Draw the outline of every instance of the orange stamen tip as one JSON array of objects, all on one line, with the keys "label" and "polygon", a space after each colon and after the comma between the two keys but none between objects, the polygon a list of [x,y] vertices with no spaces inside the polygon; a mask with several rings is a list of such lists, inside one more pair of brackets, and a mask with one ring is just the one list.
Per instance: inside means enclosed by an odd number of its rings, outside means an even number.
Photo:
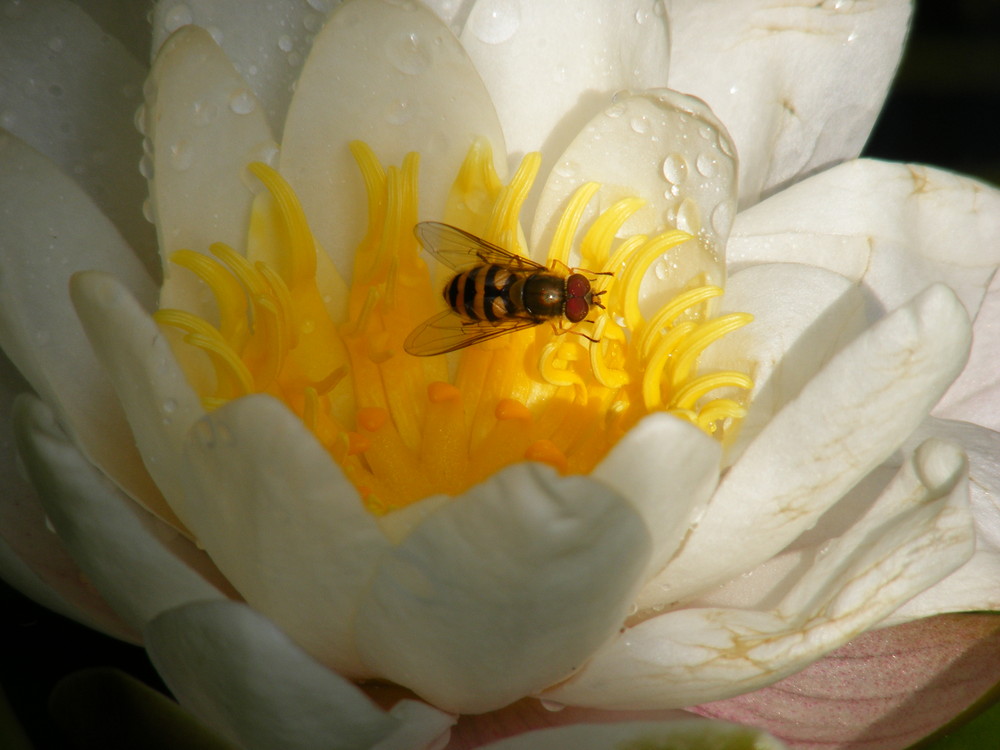
[{"label": "orange stamen tip", "polygon": [[346,455],[356,455],[367,451],[370,447],[371,443],[367,437],[356,432],[348,432],[347,437],[348,445]]},{"label": "orange stamen tip", "polygon": [[370,432],[376,431],[384,425],[388,419],[389,415],[386,409],[379,407],[365,407],[358,410],[356,418],[358,426]]},{"label": "orange stamen tip", "polygon": [[567,459],[563,452],[552,442],[545,439],[534,441],[527,449],[524,454],[524,458],[529,461],[535,461],[548,464],[554,468],[562,474],[566,472],[568,464]]},{"label": "orange stamen tip", "polygon": [[495,417],[502,421],[511,420],[530,421],[532,418],[532,413],[524,404],[514,399],[505,398],[499,401],[495,410]]},{"label": "orange stamen tip", "polygon": [[437,404],[460,400],[461,396],[461,391],[453,385],[442,381],[436,381],[429,384],[427,388],[428,399],[432,403]]}]

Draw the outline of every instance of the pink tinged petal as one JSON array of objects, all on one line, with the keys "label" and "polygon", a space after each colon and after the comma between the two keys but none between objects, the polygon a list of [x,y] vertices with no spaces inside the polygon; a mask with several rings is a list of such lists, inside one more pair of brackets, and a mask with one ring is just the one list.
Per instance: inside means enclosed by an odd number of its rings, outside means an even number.
[{"label": "pink tinged petal", "polygon": [[555,159],[594,116],[610,105],[613,93],[623,90],[641,90],[666,87],[669,58],[669,33],[663,7],[655,0],[625,0],[609,4],[601,0],[563,0],[540,2],[481,0],[471,5],[460,39],[487,86],[498,111],[510,154],[519,160],[525,153],[541,150],[551,161],[543,163],[542,173],[550,171]]},{"label": "pink tinged petal", "polygon": [[181,29],[162,46],[151,73],[145,108],[146,133],[152,143],[150,183],[152,209],[156,218],[165,277],[161,304],[196,311],[214,311],[214,301],[206,286],[197,282],[193,275],[166,262],[172,252],[184,248],[206,253],[213,242],[222,242],[244,252],[253,196],[246,167],[249,162],[274,158],[277,148],[257,99],[206,30],[189,25]]},{"label": "pink tinged petal", "polygon": [[89,578],[106,599],[131,627],[140,632],[147,622],[165,610],[194,601],[223,598],[222,592],[206,578],[213,578],[220,585],[226,585],[210,561],[175,531],[136,506],[85,458],[57,424],[51,411],[41,401],[27,396],[17,404],[18,444],[32,482],[37,487],[54,528]]},{"label": "pink tinged petal", "polygon": [[974,704],[1000,680],[1000,667],[995,656],[1000,645],[1000,618],[995,615],[947,615],[863,634],[818,662],[770,687],[693,709],[706,716],[762,727],[798,750],[830,750],[834,748],[874,750],[899,750],[924,738]]},{"label": "pink tinged petal", "polygon": [[535,252],[545,254],[570,195],[585,182],[592,181],[602,184],[591,210],[596,213],[627,197],[639,197],[647,203],[625,222],[619,235],[656,234],[672,226],[695,235],[696,239],[668,252],[660,263],[660,274],[649,273],[639,292],[647,315],[678,293],[692,278],[708,273],[708,283],[722,283],[724,277],[725,245],[734,216],[736,159],[727,132],[703,102],[665,89],[640,95],[622,94],[604,112],[596,116],[559,158],[545,185],[530,234]]},{"label": "pink tinged petal", "polygon": [[202,602],[167,611],[148,625],[144,635],[150,657],[178,701],[229,740],[248,750],[359,750],[426,747],[448,730],[453,718],[421,704],[399,706],[390,713],[379,709],[353,684],[313,660],[268,620],[245,605],[232,602]]},{"label": "pink tinged petal", "polygon": [[274,133],[280,138],[290,100],[313,37],[320,29],[330,8],[337,3],[333,0],[271,0],[265,3],[249,3],[244,0],[158,0],[152,18],[154,52],[158,51],[172,33],[185,25],[194,25],[205,29],[222,49],[259,102]]},{"label": "pink tinged petal", "polygon": [[878,115],[899,60],[912,8],[907,0],[867,3],[772,4],[761,0],[742,4],[736,11],[727,0],[668,0],[672,36],[670,87],[703,98],[731,129],[740,159],[740,205],[751,205],[780,186],[859,154]]},{"label": "pink tinged petal", "polygon": [[142,215],[142,203],[146,196],[144,181],[137,168],[142,152],[141,137],[134,128],[134,114],[141,101],[141,89],[147,70],[116,39],[110,36],[74,4],[63,0],[36,0],[6,6],[0,32],[0,125],[52,159],[66,175],[70,175],[115,226],[135,252],[140,253],[150,267],[155,267],[155,240],[153,229]]},{"label": "pink tinged petal", "polygon": [[180,456],[182,443],[191,426],[203,413],[200,401],[177,364],[169,345],[152,319],[116,277],[96,271],[78,273],[71,281],[71,295],[79,318],[96,355],[107,371],[145,466],[169,505],[153,509],[157,516],[174,526],[183,521],[189,512],[185,505],[182,487],[183,466]]},{"label": "pink tinged petal", "polygon": [[0,345],[40,397],[55,409],[60,421],[92,460],[130,495],[158,513],[163,507],[163,501],[142,465],[127,424],[105,372],[93,354],[71,304],[67,288],[70,276],[79,269],[100,269],[115,273],[147,308],[155,298],[155,289],[148,275],[112,225],[84,193],[49,160],[13,136],[0,132],[0,224],[0,255],[3,259],[3,272],[0,276]]},{"label": "pink tinged petal", "polygon": [[674,722],[629,722],[613,724],[586,724],[536,731],[483,746],[483,750],[550,750],[554,748],[573,748],[577,750],[604,750],[611,748],[708,748],[714,750],[783,750],[784,745],[759,729],[721,722],[711,722],[688,719]]},{"label": "pink tinged petal", "polygon": [[195,425],[186,448],[185,483],[193,531],[219,567],[250,604],[270,618],[312,656],[340,672],[356,676],[372,676],[357,656],[355,616],[363,593],[389,545],[370,514],[362,507],[356,491],[302,422],[281,403],[267,396],[251,396],[226,404]]},{"label": "pink tinged petal", "polygon": [[643,594],[646,602],[673,603],[765,562],[815,523],[822,514],[887,457],[911,434],[962,367],[969,349],[969,325],[964,309],[949,288],[936,284],[874,325],[836,354],[810,382],[760,431],[726,475],[681,552]]},{"label": "pink tinged petal", "polygon": [[935,408],[934,414],[944,418],[962,420],[985,426],[993,430],[1000,430],[1000,380],[997,376],[997,362],[1000,355],[1000,275],[995,275],[988,289],[973,323],[973,348],[965,369]]},{"label": "pink tinged petal", "polygon": [[407,152],[418,151],[422,160],[419,216],[430,219],[442,218],[452,181],[475,138],[486,137],[492,144],[502,178],[505,164],[502,132],[486,89],[462,47],[438,17],[418,3],[391,3],[380,0],[355,0],[339,7],[314,41],[290,106],[281,153],[281,170],[298,193],[314,233],[345,278],[350,276],[354,253],[366,229],[367,201],[362,176],[347,147],[352,140],[362,138],[385,165],[400,165]]},{"label": "pink tinged petal", "polygon": [[847,532],[816,553],[811,565],[774,609],[765,611],[738,609],[683,609],[658,615],[631,628],[599,651],[583,670],[548,694],[556,701],[609,708],[647,708],[689,705],[739,694],[765,685],[800,669],[875,624],[903,602],[953,570],[971,555],[974,536],[967,507],[968,492],[965,457],[956,446],[933,439],[921,446],[866,515]]},{"label": "pink tinged petal", "polygon": [[825,267],[862,284],[873,299],[875,311],[895,308],[932,283],[946,283],[958,295],[971,317],[975,317],[1000,261],[1000,248],[994,239],[1000,234],[1000,191],[977,181],[928,167],[860,160],[849,162],[812,177],[739,214],[727,250],[729,261],[738,267],[767,262],[794,262]]},{"label": "pink tinged petal", "polygon": [[650,552],[650,537],[639,515],[614,492],[583,476],[560,477],[538,464],[520,464],[507,469],[433,513],[385,557],[358,612],[357,631],[362,658],[385,677],[410,688],[434,704],[458,712],[478,713],[501,707],[572,673],[598,645],[617,630],[627,613]]},{"label": "pink tinged petal", "polygon": [[788,263],[754,265],[729,277],[722,305],[725,312],[749,312],[754,318],[752,324],[731,333],[708,349],[700,360],[703,371],[749,369],[754,384],[747,400],[752,405],[733,442],[726,446],[726,463],[731,464],[747,445],[787,403],[797,396],[805,385],[832,356],[867,326],[864,298],[857,284],[837,274],[818,267]]},{"label": "pink tinged petal", "polygon": [[717,485],[720,471],[721,448],[719,443],[691,424],[666,414],[654,414],[647,417],[621,439],[591,474],[592,478],[605,484],[625,497],[642,517],[654,542],[646,577],[659,571],[674,554],[688,530],[690,520],[698,516]]}]

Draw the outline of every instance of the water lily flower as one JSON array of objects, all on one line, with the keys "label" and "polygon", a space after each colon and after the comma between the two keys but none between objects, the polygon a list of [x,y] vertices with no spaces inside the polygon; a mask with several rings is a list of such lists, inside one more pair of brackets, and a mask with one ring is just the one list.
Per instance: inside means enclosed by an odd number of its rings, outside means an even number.
[{"label": "water lily flower", "polygon": [[[0,504],[4,578],[55,610],[144,646],[179,701],[229,740],[248,747],[426,747],[440,738],[459,714],[501,716],[511,704],[553,707],[551,724],[655,716],[679,707],[736,719],[725,702],[794,674],[868,630],[941,613],[1000,608],[996,460],[1000,437],[990,360],[995,353],[1000,192],[932,168],[857,160],[897,62],[910,12],[906,1],[821,3],[809,9],[752,4],[738,14],[709,2],[544,3],[353,0],[343,3],[159,2],[154,9],[151,71],[69,1],[13,5],[0,37],[5,89],[0,140],[0,345],[35,394],[8,368],[3,461],[24,466]],[[598,300],[579,323],[557,318],[499,336],[445,312],[435,345],[448,349],[479,333],[489,341],[438,356],[413,356],[405,344],[415,327],[444,310],[444,282],[413,234],[418,221],[444,222],[563,274],[581,272]],[[147,195],[123,178],[133,120],[141,131]],[[704,730],[625,723],[600,731],[631,739]],[[486,316],[485,285],[469,278],[462,305]],[[508,747],[552,746],[553,734],[520,738]],[[458,724],[455,748],[488,738]],[[703,729],[745,743],[745,729]]]}]

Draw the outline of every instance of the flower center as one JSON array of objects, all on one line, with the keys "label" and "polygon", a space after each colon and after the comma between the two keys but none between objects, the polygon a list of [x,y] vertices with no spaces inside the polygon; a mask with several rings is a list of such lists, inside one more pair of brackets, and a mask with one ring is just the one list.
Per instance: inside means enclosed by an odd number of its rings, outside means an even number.
[{"label": "flower center", "polygon": [[[174,253],[170,259],[208,284],[218,312],[214,323],[189,311],[161,308],[155,316],[161,325],[181,331],[186,347],[177,353],[207,410],[252,393],[270,393],[297,414],[349,477],[372,513],[385,513],[430,495],[460,493],[511,463],[526,460],[546,462],[562,473],[588,473],[621,437],[644,416],[661,410],[688,421],[721,440],[732,434],[745,413],[744,396],[753,383],[743,372],[699,372],[698,358],[709,345],[752,320],[745,312],[712,317],[712,303],[724,290],[706,282],[708,272],[678,284],[679,293],[650,314],[644,314],[639,286],[649,269],[696,240],[680,230],[617,240],[619,229],[644,203],[638,198],[621,199],[590,222],[578,244],[582,273],[604,307],[592,306],[585,321],[573,324],[564,316],[444,356],[414,357],[402,345],[415,326],[446,309],[441,292],[449,278],[447,269],[428,269],[413,231],[417,218],[417,154],[408,154],[401,167],[384,169],[367,146],[356,141],[351,147],[367,188],[369,211],[367,233],[355,255],[352,279],[348,289],[317,247],[295,193],[274,169],[257,162],[249,169],[265,187],[254,203],[246,257],[220,242],[210,247],[212,257],[186,249]],[[538,172],[540,156],[528,154],[507,186],[497,178],[487,143],[474,144],[453,186],[444,220],[523,257],[518,219],[521,206]],[[559,221],[546,260],[553,273],[569,276],[570,254],[598,184],[588,182],[575,191]]]}]

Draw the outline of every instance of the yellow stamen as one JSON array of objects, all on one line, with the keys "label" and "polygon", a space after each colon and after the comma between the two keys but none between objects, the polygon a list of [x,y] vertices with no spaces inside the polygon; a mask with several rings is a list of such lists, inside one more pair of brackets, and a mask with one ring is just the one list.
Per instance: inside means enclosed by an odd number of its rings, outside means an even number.
[{"label": "yellow stamen", "polygon": [[[458,494],[514,461],[542,461],[562,473],[588,473],[632,426],[652,411],[668,412],[725,441],[745,414],[744,394],[754,385],[744,372],[702,372],[699,362],[706,348],[751,320],[745,313],[711,316],[711,305],[723,294],[714,269],[672,282],[681,292],[654,311],[642,306],[640,290],[654,263],[667,264],[695,239],[673,228],[654,236],[616,236],[644,203],[636,197],[621,199],[584,226],[584,217],[600,185],[586,182],[569,198],[545,255],[553,274],[584,273],[602,306],[594,304],[586,321],[573,325],[563,318],[462,350],[450,365],[448,357],[414,357],[403,351],[403,341],[416,325],[442,310],[442,280],[434,281],[412,231],[417,218],[418,156],[410,153],[399,167],[383,167],[365,143],[350,144],[368,200],[367,234],[357,250],[346,305],[328,304],[314,238],[293,190],[276,171],[260,163],[249,168],[267,190],[255,200],[248,257],[221,243],[210,246],[211,256],[183,249],[171,258],[204,281],[217,303],[218,327],[186,311],[159,310],[156,320],[183,333],[181,339],[207,359],[215,381],[200,388],[206,409],[260,391],[283,401],[310,429],[355,486],[363,503],[374,513],[385,513],[435,493]],[[518,216],[542,163],[538,154],[527,156],[506,186],[497,179],[488,142],[480,139],[471,148],[440,217],[515,253],[527,254]],[[569,269],[575,248],[584,267]]]}]

